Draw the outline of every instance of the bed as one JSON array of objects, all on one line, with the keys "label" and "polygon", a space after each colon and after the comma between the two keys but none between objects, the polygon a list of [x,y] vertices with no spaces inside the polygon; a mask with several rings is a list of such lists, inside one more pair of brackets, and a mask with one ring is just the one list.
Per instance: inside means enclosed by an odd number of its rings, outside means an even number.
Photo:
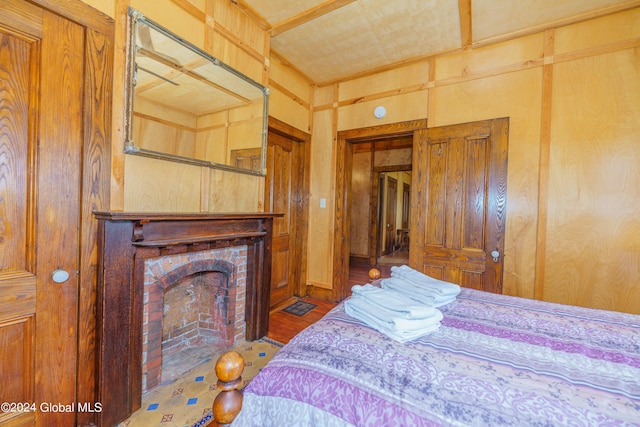
[{"label": "bed", "polygon": [[279,351],[269,363],[244,389],[242,408],[232,426],[424,426],[447,425],[472,426],[640,426],[640,316],[557,304],[463,289],[454,302],[441,307],[443,318],[439,330],[402,345],[345,313],[343,302],[319,321],[300,333]]}]

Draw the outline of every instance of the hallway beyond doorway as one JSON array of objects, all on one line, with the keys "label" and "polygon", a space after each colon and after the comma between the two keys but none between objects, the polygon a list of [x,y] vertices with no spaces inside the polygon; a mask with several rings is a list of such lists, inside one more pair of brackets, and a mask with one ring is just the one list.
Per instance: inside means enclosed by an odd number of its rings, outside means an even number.
[{"label": "hallway beyond doorway", "polygon": [[389,254],[382,256],[378,259],[378,265],[395,265],[400,266],[398,265],[408,264],[409,260],[409,254],[408,249],[399,249]]}]

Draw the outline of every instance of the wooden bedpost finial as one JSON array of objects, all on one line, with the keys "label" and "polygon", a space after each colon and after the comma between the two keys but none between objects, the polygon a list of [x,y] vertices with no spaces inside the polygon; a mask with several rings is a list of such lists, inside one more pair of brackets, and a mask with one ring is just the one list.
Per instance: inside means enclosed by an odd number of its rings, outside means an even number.
[{"label": "wooden bedpost finial", "polygon": [[369,270],[369,277],[373,282],[381,277],[381,272],[377,268],[373,268]]},{"label": "wooden bedpost finial", "polygon": [[218,380],[227,383],[240,379],[242,373],[244,368],[244,359],[242,355],[235,351],[228,351],[221,355],[218,359],[215,366],[215,370]]},{"label": "wooden bedpost finial", "polygon": [[213,419],[217,423],[213,425],[225,426],[230,425],[239,413],[241,409],[243,400],[242,393],[238,388],[241,384],[242,380],[241,376],[244,368],[244,359],[242,355],[235,351],[230,351],[221,355],[217,361],[215,367],[215,371],[218,379],[217,386],[220,392],[216,397],[213,403]]}]

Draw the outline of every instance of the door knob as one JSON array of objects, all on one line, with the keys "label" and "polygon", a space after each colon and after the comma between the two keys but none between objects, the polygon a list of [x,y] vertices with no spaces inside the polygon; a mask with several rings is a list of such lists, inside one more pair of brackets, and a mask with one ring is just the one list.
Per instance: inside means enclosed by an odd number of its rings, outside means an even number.
[{"label": "door knob", "polygon": [[491,253],[491,255],[493,259],[494,262],[498,262],[498,259],[500,255],[500,252],[497,250],[493,250]]},{"label": "door knob", "polygon": [[53,271],[51,275],[53,281],[57,283],[62,283],[66,282],[69,278],[69,274],[67,271],[60,269],[56,269],[58,270]]}]

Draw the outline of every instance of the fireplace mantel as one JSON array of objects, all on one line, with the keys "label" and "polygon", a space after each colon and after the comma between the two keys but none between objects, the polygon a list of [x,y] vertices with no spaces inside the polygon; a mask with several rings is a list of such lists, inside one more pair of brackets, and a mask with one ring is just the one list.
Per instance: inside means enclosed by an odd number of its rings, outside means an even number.
[{"label": "fireplace mantel", "polygon": [[144,263],[147,258],[233,246],[247,245],[246,300],[245,305],[246,339],[250,341],[266,336],[268,330],[269,298],[271,267],[271,244],[273,219],[283,214],[255,213],[207,214],[203,213],[143,213],[97,212],[99,260],[97,295],[97,324],[98,338],[97,382],[98,398],[102,404],[103,411],[99,415],[100,425],[111,426],[122,420],[141,406],[142,385],[141,361]]}]

